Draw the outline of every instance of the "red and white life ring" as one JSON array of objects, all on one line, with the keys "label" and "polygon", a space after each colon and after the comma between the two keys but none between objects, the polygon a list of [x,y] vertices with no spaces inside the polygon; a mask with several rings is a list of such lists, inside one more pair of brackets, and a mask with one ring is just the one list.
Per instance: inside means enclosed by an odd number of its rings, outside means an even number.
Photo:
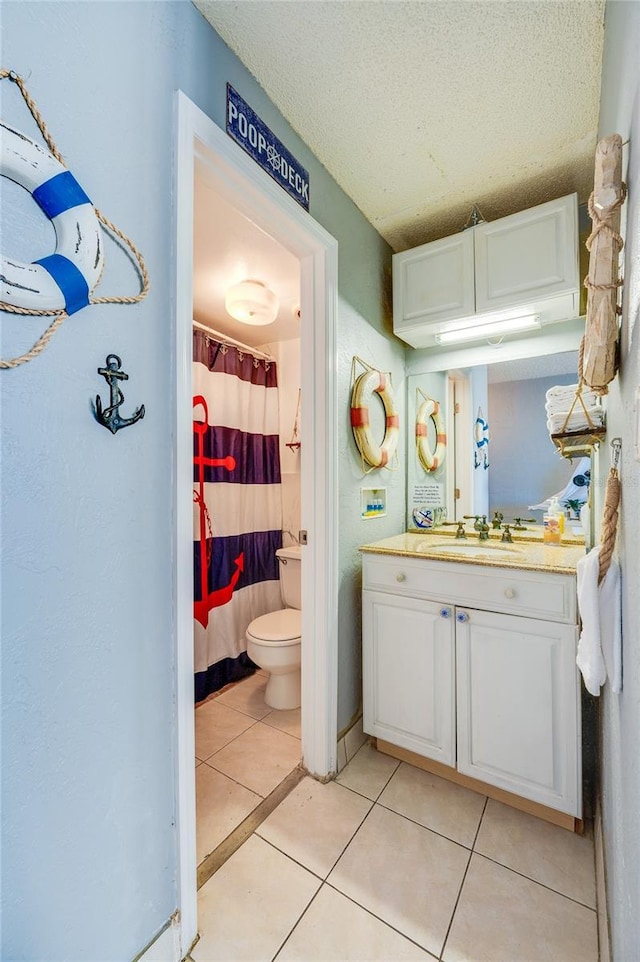
[{"label": "red and white life ring", "polygon": [[31,264],[0,254],[0,300],[14,307],[33,311],[73,313],[88,304],[90,295],[100,279],[104,262],[102,229],[92,203],[68,169],[53,156],[48,149],[36,143],[24,134],[2,123],[0,127],[0,174],[28,190],[53,225],[56,237],[55,252]]},{"label": "red and white life ring", "polygon": [[[447,441],[445,427],[442,417],[440,403],[432,398],[427,397],[419,407],[416,417],[416,424],[415,428],[417,453],[419,461],[427,472],[435,472],[443,463],[445,458]],[[427,423],[430,418],[434,422],[436,433],[436,448],[432,451],[429,445]]]},{"label": "red and white life ring", "polygon": [[[389,375],[374,369],[360,375],[354,383],[351,402],[351,425],[357,446],[364,461],[374,468],[388,466],[396,451],[399,435],[399,418],[395,408],[394,394]],[[385,433],[381,443],[377,444],[372,437],[368,407],[363,401],[368,392],[375,392],[380,396],[385,412]]]}]

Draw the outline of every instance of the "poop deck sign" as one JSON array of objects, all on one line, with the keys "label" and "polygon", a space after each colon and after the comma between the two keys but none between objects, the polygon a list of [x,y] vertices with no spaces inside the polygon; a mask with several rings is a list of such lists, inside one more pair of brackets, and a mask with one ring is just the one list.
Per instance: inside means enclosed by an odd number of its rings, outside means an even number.
[{"label": "poop deck sign", "polygon": [[309,211],[309,174],[235,90],[227,83],[227,108],[226,131],[264,170],[306,210]]}]

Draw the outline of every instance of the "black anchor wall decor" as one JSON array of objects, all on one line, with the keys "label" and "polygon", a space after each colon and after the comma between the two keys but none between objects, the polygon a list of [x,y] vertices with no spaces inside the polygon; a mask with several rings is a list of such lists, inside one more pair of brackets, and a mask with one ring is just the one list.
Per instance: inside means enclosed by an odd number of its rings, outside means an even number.
[{"label": "black anchor wall decor", "polygon": [[96,394],[94,413],[96,420],[114,434],[120,429],[131,425],[144,417],[145,411],[144,404],[139,407],[130,418],[124,418],[120,416],[119,410],[124,400],[124,395],[118,385],[119,381],[128,380],[128,374],[121,370],[121,358],[114,354],[109,354],[106,359],[106,367],[96,369],[106,380],[110,388],[110,405],[103,410],[100,396]]}]

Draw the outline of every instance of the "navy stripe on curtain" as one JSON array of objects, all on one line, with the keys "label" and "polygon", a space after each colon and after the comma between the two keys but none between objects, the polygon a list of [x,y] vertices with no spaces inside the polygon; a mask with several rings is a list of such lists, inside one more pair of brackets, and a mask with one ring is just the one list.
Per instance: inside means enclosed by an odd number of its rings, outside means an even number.
[{"label": "navy stripe on curtain", "polygon": [[[225,587],[236,569],[234,560],[244,553],[244,568],[239,577],[235,590],[265,581],[279,581],[279,572],[278,563],[275,553],[277,549],[282,547],[282,530],[254,532],[233,536],[207,539],[207,552],[210,558],[207,574],[208,591],[212,592]],[[194,600],[199,601],[202,596],[200,581],[200,542],[194,542]]]},{"label": "navy stripe on curtain", "polygon": [[275,363],[263,363],[255,364],[253,355],[231,347],[224,345],[200,331],[194,330],[193,347],[193,361],[204,364],[210,372],[230,374],[242,380],[265,387],[277,387],[277,367]]},{"label": "navy stripe on curtain", "polygon": [[[204,482],[226,482],[240,484],[281,484],[279,453],[279,436],[251,434],[238,429],[214,425],[210,425],[203,436],[203,456],[208,459],[224,459],[231,455],[237,464],[232,471],[223,466],[204,466]],[[199,468],[194,464],[194,483],[199,480]],[[198,452],[198,437],[194,435],[194,458]]]},{"label": "navy stripe on curtain", "polygon": [[195,672],[195,703],[202,701],[210,694],[219,690],[227,685],[254,674],[257,668],[246,652],[242,652],[235,658],[225,658],[210,666],[205,671]]}]

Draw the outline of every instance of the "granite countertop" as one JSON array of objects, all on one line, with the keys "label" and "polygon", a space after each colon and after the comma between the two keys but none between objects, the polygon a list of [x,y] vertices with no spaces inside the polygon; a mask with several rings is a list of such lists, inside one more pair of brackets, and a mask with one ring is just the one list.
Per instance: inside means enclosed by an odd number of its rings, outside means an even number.
[{"label": "granite countertop", "polygon": [[550,545],[538,540],[520,540],[509,543],[501,543],[499,531],[494,533],[498,536],[481,543],[476,533],[468,534],[466,540],[456,540],[449,533],[435,532],[419,533],[408,532],[360,546],[362,552],[429,559],[440,561],[566,574],[574,574],[578,560],[585,555],[585,544],[570,544]]}]

